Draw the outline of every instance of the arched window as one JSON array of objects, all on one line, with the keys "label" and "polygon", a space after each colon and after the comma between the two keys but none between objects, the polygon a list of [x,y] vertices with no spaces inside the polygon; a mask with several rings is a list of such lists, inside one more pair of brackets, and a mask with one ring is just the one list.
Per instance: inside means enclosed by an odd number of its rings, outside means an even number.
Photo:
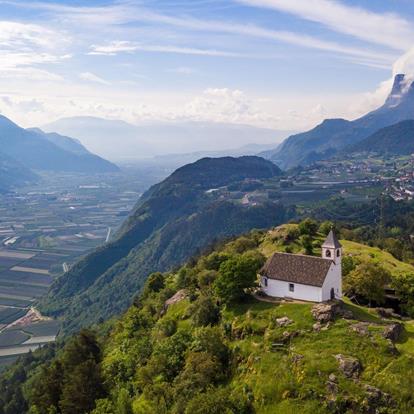
[{"label": "arched window", "polygon": [[330,250],[326,250],[325,256],[327,257],[331,257],[331,251]]},{"label": "arched window", "polygon": [[337,257],[340,257],[340,251],[338,248],[337,253]]}]

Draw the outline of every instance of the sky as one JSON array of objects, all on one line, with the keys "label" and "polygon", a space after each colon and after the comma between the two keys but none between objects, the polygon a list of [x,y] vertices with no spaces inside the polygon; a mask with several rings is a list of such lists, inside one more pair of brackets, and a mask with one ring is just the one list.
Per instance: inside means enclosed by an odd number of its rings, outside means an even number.
[{"label": "sky", "polygon": [[128,0],[109,1],[97,0],[84,1],[0,0],[0,112],[25,127],[42,125],[64,117],[84,115],[123,120],[133,123],[153,121],[192,121],[237,123],[286,130],[303,130],[313,126],[325,118],[338,117],[353,119],[379,106],[389,91],[393,75],[398,72],[414,73],[414,2],[410,0]]}]

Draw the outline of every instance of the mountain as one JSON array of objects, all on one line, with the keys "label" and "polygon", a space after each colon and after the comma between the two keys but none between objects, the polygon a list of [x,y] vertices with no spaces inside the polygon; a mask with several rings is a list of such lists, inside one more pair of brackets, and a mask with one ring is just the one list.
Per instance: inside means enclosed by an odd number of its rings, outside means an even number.
[{"label": "mountain", "polygon": [[[46,131],[54,131],[65,135],[78,137],[84,145],[95,153],[112,160],[119,161],[126,161],[160,155],[177,154],[184,154],[202,151],[220,151],[238,148],[251,143],[264,144],[272,144],[288,136],[291,132],[256,127],[238,124],[175,121],[171,122],[144,122],[134,125],[118,120],[110,120],[93,117],[73,117],[58,120],[42,127]],[[225,155],[233,155],[230,151]]]},{"label": "mountain", "polygon": [[[267,414],[272,413],[335,414],[413,414],[414,344],[412,320],[397,320],[383,307],[380,315],[372,309],[347,301],[335,305],[285,301],[274,303],[246,294],[242,287],[254,287],[258,270],[267,257],[278,251],[305,253],[298,226],[294,223],[264,231],[255,231],[217,247],[214,251],[170,272],[153,274],[131,307],[118,320],[98,326],[95,332],[84,330],[70,338],[64,346],[42,348],[23,357],[0,378],[0,414],[52,413],[217,414]],[[393,280],[413,280],[406,270],[410,265],[399,261],[385,251],[355,242],[342,240],[348,271],[359,261],[373,265],[379,261]],[[319,233],[312,237],[319,247],[326,236]]]},{"label": "mountain", "polygon": [[334,155],[337,151],[361,141],[373,133],[384,127],[392,125],[404,120],[414,119],[414,82],[407,76],[400,74],[395,77],[392,90],[383,106],[354,121],[349,121],[342,119],[334,119],[326,120],[310,131],[290,136],[276,150],[260,154],[271,160],[284,169],[302,165],[310,164],[314,161]]},{"label": "mountain", "polygon": [[0,193],[10,190],[13,187],[29,184],[35,182],[38,178],[35,173],[22,164],[10,157],[0,152]]},{"label": "mountain", "polygon": [[346,148],[344,152],[348,154],[355,152],[374,152],[379,154],[400,155],[409,155],[414,153],[414,120],[406,120],[388,127],[383,128],[356,144]]},{"label": "mountain", "polygon": [[31,169],[39,170],[93,173],[114,172],[119,170],[117,166],[89,152],[78,142],[67,137],[63,137],[57,134],[46,134],[38,130],[27,130],[20,127],[7,118],[0,115],[0,151],[4,154]]},{"label": "mountain", "polygon": [[40,304],[41,310],[49,315],[64,318],[64,332],[76,331],[80,327],[108,318],[125,310],[139,290],[150,273],[156,271],[165,271],[183,263],[215,241],[226,237],[243,233],[253,228],[263,228],[281,222],[289,217],[289,212],[281,205],[269,200],[259,204],[245,205],[228,196],[228,189],[216,195],[215,189],[240,182],[280,177],[281,170],[270,162],[258,157],[206,158],[180,168],[165,180],[149,189],[140,199],[115,240],[99,248],[78,262],[71,269],[56,280],[48,294]]}]

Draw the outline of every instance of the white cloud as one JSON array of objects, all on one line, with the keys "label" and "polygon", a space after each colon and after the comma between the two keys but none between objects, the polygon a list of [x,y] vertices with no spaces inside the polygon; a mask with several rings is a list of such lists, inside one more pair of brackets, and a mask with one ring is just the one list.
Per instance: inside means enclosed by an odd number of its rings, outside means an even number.
[{"label": "white cloud", "polygon": [[363,40],[383,45],[394,49],[405,50],[411,46],[414,40],[414,30],[412,24],[403,18],[393,13],[386,13],[382,14],[369,11],[360,7],[348,6],[336,0],[237,0],[241,3],[253,6],[269,8],[293,14],[307,20],[313,21],[324,25],[335,31],[356,37]]},{"label": "white cloud", "polygon": [[140,51],[146,52],[165,53],[179,54],[196,55],[210,56],[233,57],[246,57],[247,55],[232,52],[210,49],[204,49],[188,47],[184,47],[169,45],[152,45],[142,44],[126,41],[115,41],[105,45],[93,45],[90,52],[87,54],[92,55],[104,55],[113,56],[122,53],[128,53]]},{"label": "white cloud", "polygon": [[[274,30],[258,26],[248,22],[240,23],[226,21],[206,20],[197,19],[189,16],[174,16],[157,13],[143,7],[141,3],[137,4],[129,1],[117,3],[113,5],[94,7],[60,5],[56,3],[7,1],[18,6],[45,10],[52,14],[65,24],[69,23],[78,26],[83,25],[84,29],[89,30],[91,26],[95,27],[102,26],[106,31],[110,25],[120,32],[122,25],[140,22],[156,24],[159,28],[169,26],[197,32],[223,33],[232,35],[265,39],[328,52],[338,53],[345,56],[352,56],[362,58],[353,62],[366,65],[368,59],[368,66],[390,64],[395,60],[395,55],[365,48],[346,45],[297,32]],[[405,20],[392,15],[379,15],[359,9],[344,6],[332,0],[239,0],[242,2],[259,6],[284,8],[284,10],[299,14],[305,18],[313,19],[342,31],[347,30],[355,34],[375,39],[380,38],[380,43],[404,50],[413,38],[413,31]],[[242,54],[200,48],[158,45],[138,45],[128,41],[115,41],[107,44],[93,46],[90,54],[104,54],[111,55],[123,52],[141,51],[238,57]],[[363,25],[364,19],[367,19],[367,24]],[[316,10],[312,10],[311,3]],[[345,17],[341,12],[346,12]]]},{"label": "white cloud", "polygon": [[45,69],[40,66],[55,64],[70,57],[69,55],[61,55],[55,52],[56,44],[59,44],[59,48],[63,47],[70,41],[67,37],[56,32],[38,25],[18,23],[10,21],[0,21],[0,78],[25,78],[33,80],[61,80],[62,76],[52,73],[49,69]]},{"label": "white cloud", "polygon": [[79,78],[85,81],[102,84],[105,85],[110,85],[108,84],[110,83],[93,73],[89,72],[85,72],[80,74],[79,73]]}]

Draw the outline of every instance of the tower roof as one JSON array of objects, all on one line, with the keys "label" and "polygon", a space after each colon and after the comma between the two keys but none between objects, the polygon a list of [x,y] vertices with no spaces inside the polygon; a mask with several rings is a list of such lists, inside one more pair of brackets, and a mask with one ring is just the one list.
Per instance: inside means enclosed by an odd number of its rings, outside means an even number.
[{"label": "tower roof", "polygon": [[335,233],[331,229],[327,237],[322,246],[322,247],[329,248],[341,248],[342,246],[337,238]]}]

